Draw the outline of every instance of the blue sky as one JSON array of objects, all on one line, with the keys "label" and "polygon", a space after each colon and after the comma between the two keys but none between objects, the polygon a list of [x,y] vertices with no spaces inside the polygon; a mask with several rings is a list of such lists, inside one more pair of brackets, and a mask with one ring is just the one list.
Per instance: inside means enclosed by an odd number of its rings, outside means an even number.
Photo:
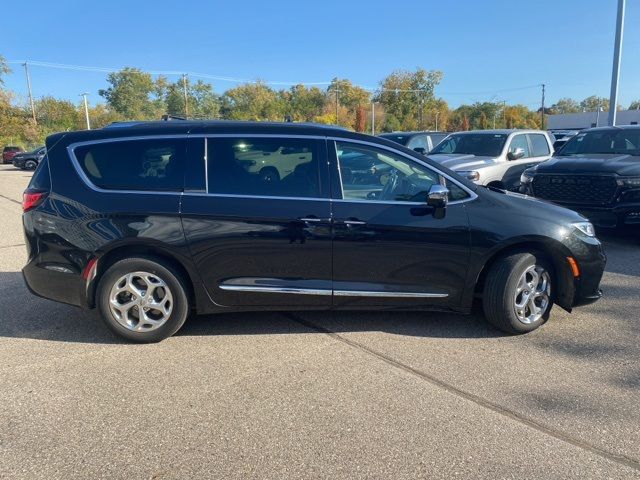
[{"label": "blue sky", "polygon": [[[358,85],[375,87],[384,76],[395,69],[433,68],[444,72],[444,79],[435,92],[454,106],[475,101],[504,100],[534,107],[540,103],[540,88],[522,88],[546,82],[548,103],[565,96],[581,99],[592,94],[609,97],[617,0],[528,0],[370,1],[366,2],[326,0],[322,2],[288,1],[125,1],[9,0],[3,7],[4,21],[0,43],[0,53],[11,61],[33,60],[66,64],[106,67],[134,66],[147,70],[190,71],[235,78],[290,82],[324,82],[336,76],[350,79]],[[31,67],[34,96],[53,95],[78,101],[80,92],[89,91],[92,104],[101,101],[97,90],[106,87],[106,73]],[[640,2],[630,0],[627,9],[619,102],[626,107],[633,99],[640,99]],[[19,64],[11,64],[14,71],[6,80],[7,87],[23,95],[27,94],[24,72]],[[211,80],[218,93],[236,84]]]}]

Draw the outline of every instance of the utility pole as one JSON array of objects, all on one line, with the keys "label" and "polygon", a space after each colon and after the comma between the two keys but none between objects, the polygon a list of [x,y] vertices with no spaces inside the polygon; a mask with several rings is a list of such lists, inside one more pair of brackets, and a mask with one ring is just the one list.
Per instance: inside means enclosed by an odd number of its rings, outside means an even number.
[{"label": "utility pole", "polygon": [[439,110],[436,110],[435,117],[435,131],[438,132],[438,122]]},{"label": "utility pole", "polygon": [[32,90],[30,76],[27,63],[26,61],[23,65],[25,69],[26,76],[28,88],[28,93],[29,97],[32,116],[34,124],[37,124],[36,116],[35,111],[34,102],[32,94]]},{"label": "utility pole", "polygon": [[599,125],[599,119],[600,113],[603,109],[602,106],[598,106],[597,108],[596,125],[594,126],[598,127]]},{"label": "utility pole", "polygon": [[185,119],[188,119],[189,112],[188,111],[188,103],[187,82],[187,74],[182,74],[182,78],[184,95],[185,115]]},{"label": "utility pole", "polygon": [[372,115],[371,130],[371,134],[374,135],[375,135],[375,101],[372,100],[371,104],[372,106]]},{"label": "utility pole", "polygon": [[626,0],[618,0],[617,20],[615,41],[614,48],[614,55],[612,72],[611,87],[608,122],[609,126],[614,126],[616,122],[618,90],[618,86],[620,69],[620,61],[622,46],[623,32]]},{"label": "utility pole", "polygon": [[87,98],[88,93],[86,92],[85,92],[80,95],[83,97],[85,114],[86,124],[86,126],[87,130],[91,130],[90,123],[88,107]]},{"label": "utility pole", "polygon": [[544,83],[540,86],[542,86],[542,90],[541,109],[541,129],[544,130],[545,128],[545,124],[544,126],[545,120],[545,85]]}]

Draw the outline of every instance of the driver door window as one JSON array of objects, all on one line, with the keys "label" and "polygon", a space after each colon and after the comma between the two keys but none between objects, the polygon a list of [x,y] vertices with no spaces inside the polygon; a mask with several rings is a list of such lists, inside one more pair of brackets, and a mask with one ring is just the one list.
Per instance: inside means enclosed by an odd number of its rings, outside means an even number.
[{"label": "driver door window", "polygon": [[[391,202],[426,202],[428,192],[433,185],[440,183],[440,176],[432,170],[418,163],[386,150],[368,146],[337,142],[336,144],[338,161],[341,173],[343,199],[352,200],[363,200]],[[367,168],[361,168],[365,163]]]},{"label": "driver door window", "polygon": [[508,152],[513,154],[518,148],[522,148],[525,152],[523,158],[527,158],[531,157],[529,146],[526,135],[524,134],[520,134],[513,137],[510,144]]}]

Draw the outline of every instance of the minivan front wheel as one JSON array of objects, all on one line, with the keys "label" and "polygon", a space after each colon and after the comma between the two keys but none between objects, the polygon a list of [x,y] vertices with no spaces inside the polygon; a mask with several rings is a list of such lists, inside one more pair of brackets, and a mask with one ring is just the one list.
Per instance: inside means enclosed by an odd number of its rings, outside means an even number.
[{"label": "minivan front wheel", "polygon": [[490,270],[486,278],[483,297],[483,305],[485,316],[491,324],[503,331],[517,334],[529,332],[539,327],[548,319],[552,305],[552,287],[553,271],[549,263],[543,255],[538,253],[516,253],[497,260]]},{"label": "minivan front wheel", "polygon": [[97,298],[101,315],[107,326],[116,334],[131,341],[147,343],[160,341],[172,335],[185,323],[189,310],[188,296],[181,276],[171,268],[149,258],[133,257],[117,261],[104,273],[98,285]]}]

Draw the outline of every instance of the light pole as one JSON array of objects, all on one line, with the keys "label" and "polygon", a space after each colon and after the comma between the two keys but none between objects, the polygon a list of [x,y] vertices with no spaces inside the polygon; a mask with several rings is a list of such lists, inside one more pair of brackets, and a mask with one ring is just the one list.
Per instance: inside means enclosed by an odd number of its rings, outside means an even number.
[{"label": "light pole", "polygon": [[187,74],[183,74],[182,76],[183,90],[184,95],[185,111],[185,119],[188,119],[189,112],[188,111],[188,103],[187,82]]},{"label": "light pole", "polygon": [[620,61],[622,45],[625,10],[625,4],[626,0],[618,0],[617,20],[615,41],[614,48],[614,55],[612,73],[608,121],[609,126],[614,126],[616,122],[618,87],[620,68]]},{"label": "light pole", "polygon": [[25,69],[26,76],[28,89],[28,93],[29,97],[31,110],[32,114],[32,117],[34,124],[37,124],[33,97],[30,76],[27,63],[26,61],[23,65]]},{"label": "light pole", "polygon": [[435,130],[437,133],[438,129],[438,122],[439,110],[436,110],[435,117]]},{"label": "light pole", "polygon": [[86,126],[87,130],[91,129],[90,125],[90,121],[88,107],[87,96],[88,94],[89,93],[85,92],[80,95],[83,97],[84,107],[85,112]]},{"label": "light pole", "polygon": [[375,101],[372,100],[371,104],[372,106],[372,113],[371,130],[371,134],[374,135],[375,135]]}]

